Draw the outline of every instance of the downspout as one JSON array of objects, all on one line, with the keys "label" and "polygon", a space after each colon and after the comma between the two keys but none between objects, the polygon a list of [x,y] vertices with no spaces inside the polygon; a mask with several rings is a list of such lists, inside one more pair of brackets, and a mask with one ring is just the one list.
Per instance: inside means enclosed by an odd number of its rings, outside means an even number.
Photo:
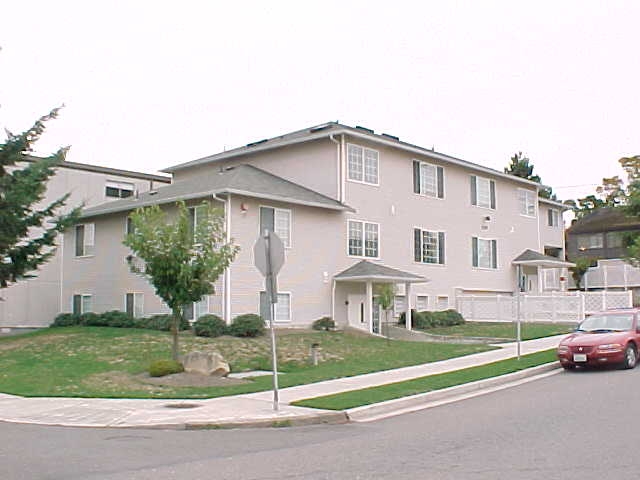
[{"label": "downspout", "polygon": [[341,136],[340,163],[341,183],[341,193],[340,202],[345,204],[346,200],[346,153],[345,136],[343,133]]},{"label": "downspout", "polygon": [[343,203],[342,186],[342,174],[341,151],[341,146],[339,141],[334,138],[334,134],[333,133],[329,135],[329,140],[336,144],[336,157],[337,169],[336,173],[337,177],[337,197],[340,202]]},{"label": "downspout", "polygon": [[[223,318],[226,324],[230,324],[231,318],[231,311],[230,307],[231,299],[231,293],[230,289],[231,279],[231,274],[230,265],[224,270],[223,285]],[[225,222],[225,240],[228,244],[231,240],[231,196],[227,194],[227,199],[225,200],[218,197],[217,194],[213,193],[211,198],[224,204]]]},{"label": "downspout", "polygon": [[60,237],[59,252],[60,250],[60,269],[59,280],[60,284],[59,291],[59,305],[58,312],[64,312],[63,308],[64,300],[64,292],[63,294],[64,288],[64,238],[65,232],[61,232],[59,235]]}]

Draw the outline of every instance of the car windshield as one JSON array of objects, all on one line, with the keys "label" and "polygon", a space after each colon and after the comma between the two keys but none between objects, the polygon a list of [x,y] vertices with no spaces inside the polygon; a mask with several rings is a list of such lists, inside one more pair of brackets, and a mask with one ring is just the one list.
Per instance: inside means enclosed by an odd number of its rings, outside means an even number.
[{"label": "car windshield", "polygon": [[632,328],[633,318],[633,314],[600,314],[598,315],[593,315],[584,320],[578,327],[577,331],[593,332],[622,331],[630,330]]}]

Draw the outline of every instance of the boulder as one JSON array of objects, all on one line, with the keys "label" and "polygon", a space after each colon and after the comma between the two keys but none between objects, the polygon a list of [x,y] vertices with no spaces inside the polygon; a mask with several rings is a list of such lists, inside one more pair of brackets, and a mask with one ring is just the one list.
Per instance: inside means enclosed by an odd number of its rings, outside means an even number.
[{"label": "boulder", "polygon": [[216,352],[203,352],[195,351],[184,355],[181,359],[185,372],[190,373],[196,373],[211,376],[225,376],[230,372],[230,368],[228,364],[220,354]]}]

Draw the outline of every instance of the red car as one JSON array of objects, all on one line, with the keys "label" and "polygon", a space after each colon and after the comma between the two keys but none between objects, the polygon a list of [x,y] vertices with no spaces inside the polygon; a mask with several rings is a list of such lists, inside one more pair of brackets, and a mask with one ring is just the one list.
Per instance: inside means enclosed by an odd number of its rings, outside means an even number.
[{"label": "red car", "polygon": [[640,344],[640,330],[638,324],[639,308],[629,308],[604,311],[591,315],[582,322],[573,333],[562,340],[557,349],[557,355],[562,367],[568,370],[573,369],[577,366],[591,366],[613,364],[619,364],[628,369],[634,368],[638,360],[638,351]]}]

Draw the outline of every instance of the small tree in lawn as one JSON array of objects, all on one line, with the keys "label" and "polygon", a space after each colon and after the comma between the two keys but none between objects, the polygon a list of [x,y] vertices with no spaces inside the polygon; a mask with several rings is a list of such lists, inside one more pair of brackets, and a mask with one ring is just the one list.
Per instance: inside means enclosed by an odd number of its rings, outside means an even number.
[{"label": "small tree in lawn", "polygon": [[586,257],[582,257],[575,260],[575,266],[569,268],[577,288],[580,290],[582,286],[582,282],[586,273],[595,261],[591,258]]},{"label": "small tree in lawn", "polygon": [[[39,207],[38,203],[44,199],[48,179],[55,174],[55,167],[63,161],[66,152],[64,148],[45,158],[32,158],[26,163],[26,157],[31,153],[33,143],[37,141],[44,131],[46,121],[57,117],[58,109],[54,109],[47,115],[42,117],[26,132],[15,135],[8,131],[5,143],[0,144],[0,288],[4,288],[24,278],[32,277],[36,269],[50,259],[55,251],[55,243],[58,233],[71,226],[78,218],[80,209],[76,208],[65,214],[61,212],[68,198],[69,193],[46,205]],[[25,162],[27,166],[19,166],[20,162]]]},{"label": "small tree in lawn", "polygon": [[378,287],[377,292],[377,299],[378,303],[385,313],[385,320],[387,331],[387,338],[389,337],[388,326],[388,317],[389,311],[393,308],[395,295],[395,290],[393,284],[383,284]]},{"label": "small tree in lawn", "polygon": [[198,206],[195,225],[183,201],[177,203],[177,217],[170,222],[166,214],[158,205],[138,209],[130,215],[133,232],[127,235],[124,244],[131,248],[135,255],[145,263],[143,267],[137,266],[134,262],[130,262],[132,271],[143,274],[148,278],[155,288],[156,293],[171,309],[173,315],[171,329],[173,339],[172,346],[172,358],[178,361],[178,330],[183,317],[185,305],[198,301],[205,295],[213,293],[213,284],[234,259],[239,249],[232,242],[226,243],[223,216],[218,210],[211,209],[206,201]]}]

